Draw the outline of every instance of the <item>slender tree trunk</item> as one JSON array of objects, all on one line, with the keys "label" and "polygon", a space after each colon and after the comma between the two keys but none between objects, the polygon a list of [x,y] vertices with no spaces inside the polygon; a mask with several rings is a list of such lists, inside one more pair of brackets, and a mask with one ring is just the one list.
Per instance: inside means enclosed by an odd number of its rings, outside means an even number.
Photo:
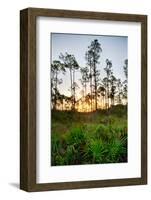
[{"label": "slender tree trunk", "polygon": [[85,95],[84,96],[86,97],[87,90],[86,92],[87,89],[86,86],[86,81],[84,87]]},{"label": "slender tree trunk", "polygon": [[112,107],[112,102],[113,104],[112,100],[113,100],[111,96],[110,101]]},{"label": "slender tree trunk", "polygon": [[70,66],[70,75],[71,87],[70,86],[71,90],[71,109],[72,111],[73,102],[72,104],[73,100],[72,97],[73,99],[73,87],[72,74],[72,70]]},{"label": "slender tree trunk", "polygon": [[84,96],[85,98],[84,91],[84,85],[82,83],[82,88],[83,86],[82,91],[83,89],[82,96],[82,100],[81,98],[82,106],[82,110],[84,110]]},{"label": "slender tree trunk", "polygon": [[121,104],[121,99],[120,94],[121,90],[120,92],[120,87],[118,87],[118,94],[119,92],[118,97],[119,104]]},{"label": "slender tree trunk", "polygon": [[107,94],[108,102],[108,106],[107,106],[109,110],[109,102],[110,104],[109,99],[109,76],[106,78],[108,79],[107,82]]},{"label": "slender tree trunk", "polygon": [[96,67],[94,62],[94,87],[95,101],[95,110],[97,110],[97,87],[96,74]]},{"label": "slender tree trunk", "polygon": [[101,94],[101,101],[100,99],[101,105],[101,110],[103,107],[103,96]]},{"label": "slender tree trunk", "polygon": [[71,91],[71,97],[72,95],[72,71],[70,67],[70,77],[71,87],[70,85]]},{"label": "slender tree trunk", "polygon": [[52,100],[53,94],[53,90],[54,84],[53,86],[54,79],[54,75],[51,74],[52,78],[51,76],[51,108],[54,109],[54,102]]},{"label": "slender tree trunk", "polygon": [[113,107],[114,105],[114,93],[113,95]]},{"label": "slender tree trunk", "polygon": [[57,98],[57,80],[58,76],[57,78],[58,74],[56,70],[56,72],[55,85],[55,91],[54,104],[54,110],[56,110]]},{"label": "slender tree trunk", "polygon": [[75,70],[73,68],[73,108],[75,111],[75,102],[76,104],[75,99]]},{"label": "slender tree trunk", "polygon": [[[92,113],[92,79],[91,66],[90,67],[90,99],[91,111]],[[91,64],[90,63],[90,65],[91,65]]]},{"label": "slender tree trunk", "polygon": [[104,94],[103,100],[103,104],[104,106],[103,107],[105,108],[105,96]]},{"label": "slender tree trunk", "polygon": [[108,109],[108,86],[107,84],[107,88],[106,97],[106,109]]}]

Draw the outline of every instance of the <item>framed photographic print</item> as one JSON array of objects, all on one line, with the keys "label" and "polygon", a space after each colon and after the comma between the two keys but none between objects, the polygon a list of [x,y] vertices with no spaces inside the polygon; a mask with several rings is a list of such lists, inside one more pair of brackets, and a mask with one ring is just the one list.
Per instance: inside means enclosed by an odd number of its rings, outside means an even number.
[{"label": "framed photographic print", "polygon": [[49,9],[32,8],[28,8],[20,11],[20,99],[20,130],[20,188],[26,191],[37,191],[71,189],[147,184],[147,16],[143,15],[125,14]]}]

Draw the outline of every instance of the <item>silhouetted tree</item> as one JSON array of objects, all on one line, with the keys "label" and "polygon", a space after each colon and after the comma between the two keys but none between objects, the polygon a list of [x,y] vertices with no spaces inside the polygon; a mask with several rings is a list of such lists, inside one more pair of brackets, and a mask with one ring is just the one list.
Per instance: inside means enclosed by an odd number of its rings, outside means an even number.
[{"label": "silhouetted tree", "polygon": [[127,81],[128,75],[128,59],[125,59],[124,63],[125,65],[123,67],[126,79]]},{"label": "silhouetted tree", "polygon": [[90,68],[90,83],[91,81],[90,85],[91,95],[92,97],[92,76],[94,80],[94,90],[95,106],[95,110],[97,110],[97,89],[99,80],[99,76],[100,74],[98,70],[97,69],[97,64],[99,64],[100,53],[102,52],[101,44],[99,43],[97,39],[96,39],[91,42],[90,46],[88,46],[88,51],[86,53],[86,59],[88,64]]},{"label": "silhouetted tree", "polygon": [[75,93],[76,89],[76,85],[77,85],[75,81],[75,70],[79,69],[79,66],[74,56],[75,55],[72,55],[67,53],[66,52],[64,56],[62,53],[61,53],[59,57],[63,62],[63,66],[68,69],[69,69],[70,75],[70,80],[71,84],[70,86],[71,94],[72,104],[72,108],[70,109],[75,110],[75,98],[76,94]]},{"label": "silhouetted tree", "polygon": [[107,91],[106,89],[107,93],[107,97],[108,101],[107,105],[109,106],[107,106],[109,109],[110,102],[109,98],[110,100],[110,80],[112,73],[112,62],[108,59],[106,59],[106,67],[104,69],[106,73],[106,77],[105,82],[106,80],[106,85]]},{"label": "silhouetted tree", "polygon": [[[127,101],[127,91],[128,77],[128,59],[125,59],[124,64],[126,65],[123,66],[125,77],[126,78],[124,82],[123,83],[123,96],[125,100]],[[128,102],[126,102],[126,103],[127,103]]]},{"label": "silhouetted tree", "polygon": [[98,90],[98,94],[100,94],[102,101],[101,100],[103,108],[105,108],[105,99],[106,91],[105,87],[101,85],[102,86],[99,86]]},{"label": "silhouetted tree", "polygon": [[122,93],[123,95],[122,90],[122,84],[121,79],[117,79],[117,83],[118,97],[118,104],[122,104]]},{"label": "silhouetted tree", "polygon": [[108,80],[106,76],[105,78],[103,78],[102,82],[103,86],[105,89],[105,107],[107,110],[108,106],[108,92],[107,94],[108,88]]},{"label": "silhouetted tree", "polygon": [[114,105],[114,101],[116,92],[116,81],[117,81],[115,76],[113,74],[113,72],[110,78],[110,87],[111,85],[110,91],[111,105]]},{"label": "silhouetted tree", "polygon": [[85,55],[85,58],[87,62],[87,64],[89,68],[89,75],[90,89],[90,94],[89,98],[90,96],[90,100],[91,112],[92,110],[93,104],[92,106],[93,102],[92,104],[92,91],[93,93],[92,88],[92,61],[91,50],[88,50]]},{"label": "silhouetted tree", "polygon": [[81,74],[82,76],[80,80],[83,87],[84,92],[84,96],[86,96],[87,92],[87,84],[89,81],[89,72],[88,67],[84,67],[80,69]]},{"label": "silhouetted tree", "polygon": [[59,95],[58,84],[61,84],[62,83],[62,79],[59,79],[58,77],[60,72],[61,72],[65,73],[65,69],[63,65],[62,65],[60,61],[56,60],[55,59],[51,65],[51,93],[52,105],[53,103],[52,108],[55,109],[56,109],[57,101]]}]

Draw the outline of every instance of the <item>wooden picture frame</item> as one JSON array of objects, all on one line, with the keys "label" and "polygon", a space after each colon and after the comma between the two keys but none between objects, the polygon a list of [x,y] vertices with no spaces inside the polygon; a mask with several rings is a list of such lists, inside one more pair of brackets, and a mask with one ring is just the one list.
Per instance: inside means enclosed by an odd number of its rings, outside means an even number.
[{"label": "wooden picture frame", "polygon": [[[61,10],[33,8],[28,8],[20,11],[20,17],[20,189],[31,192],[36,191],[59,190],[69,189],[92,188],[106,187],[113,186],[117,186],[136,185],[147,184],[147,15],[122,14],[114,13],[93,12],[83,11]],[[141,22],[141,177],[139,178],[109,179],[111,180],[96,180],[82,181],[70,182],[48,183],[36,183],[36,18],[40,16],[49,17],[57,17],[64,18],[97,20],[129,22]]]}]

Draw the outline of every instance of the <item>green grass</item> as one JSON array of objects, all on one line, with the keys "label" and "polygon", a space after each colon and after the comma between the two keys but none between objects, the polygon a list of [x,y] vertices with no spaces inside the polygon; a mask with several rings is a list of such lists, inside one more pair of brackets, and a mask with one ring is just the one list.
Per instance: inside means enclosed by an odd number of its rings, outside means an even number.
[{"label": "green grass", "polygon": [[51,163],[53,166],[66,165],[95,164],[100,163],[114,163],[127,162],[127,114],[125,106],[115,106],[108,111],[104,111],[100,110],[92,113],[80,113],[68,111],[58,111],[52,112],[51,142]]}]

